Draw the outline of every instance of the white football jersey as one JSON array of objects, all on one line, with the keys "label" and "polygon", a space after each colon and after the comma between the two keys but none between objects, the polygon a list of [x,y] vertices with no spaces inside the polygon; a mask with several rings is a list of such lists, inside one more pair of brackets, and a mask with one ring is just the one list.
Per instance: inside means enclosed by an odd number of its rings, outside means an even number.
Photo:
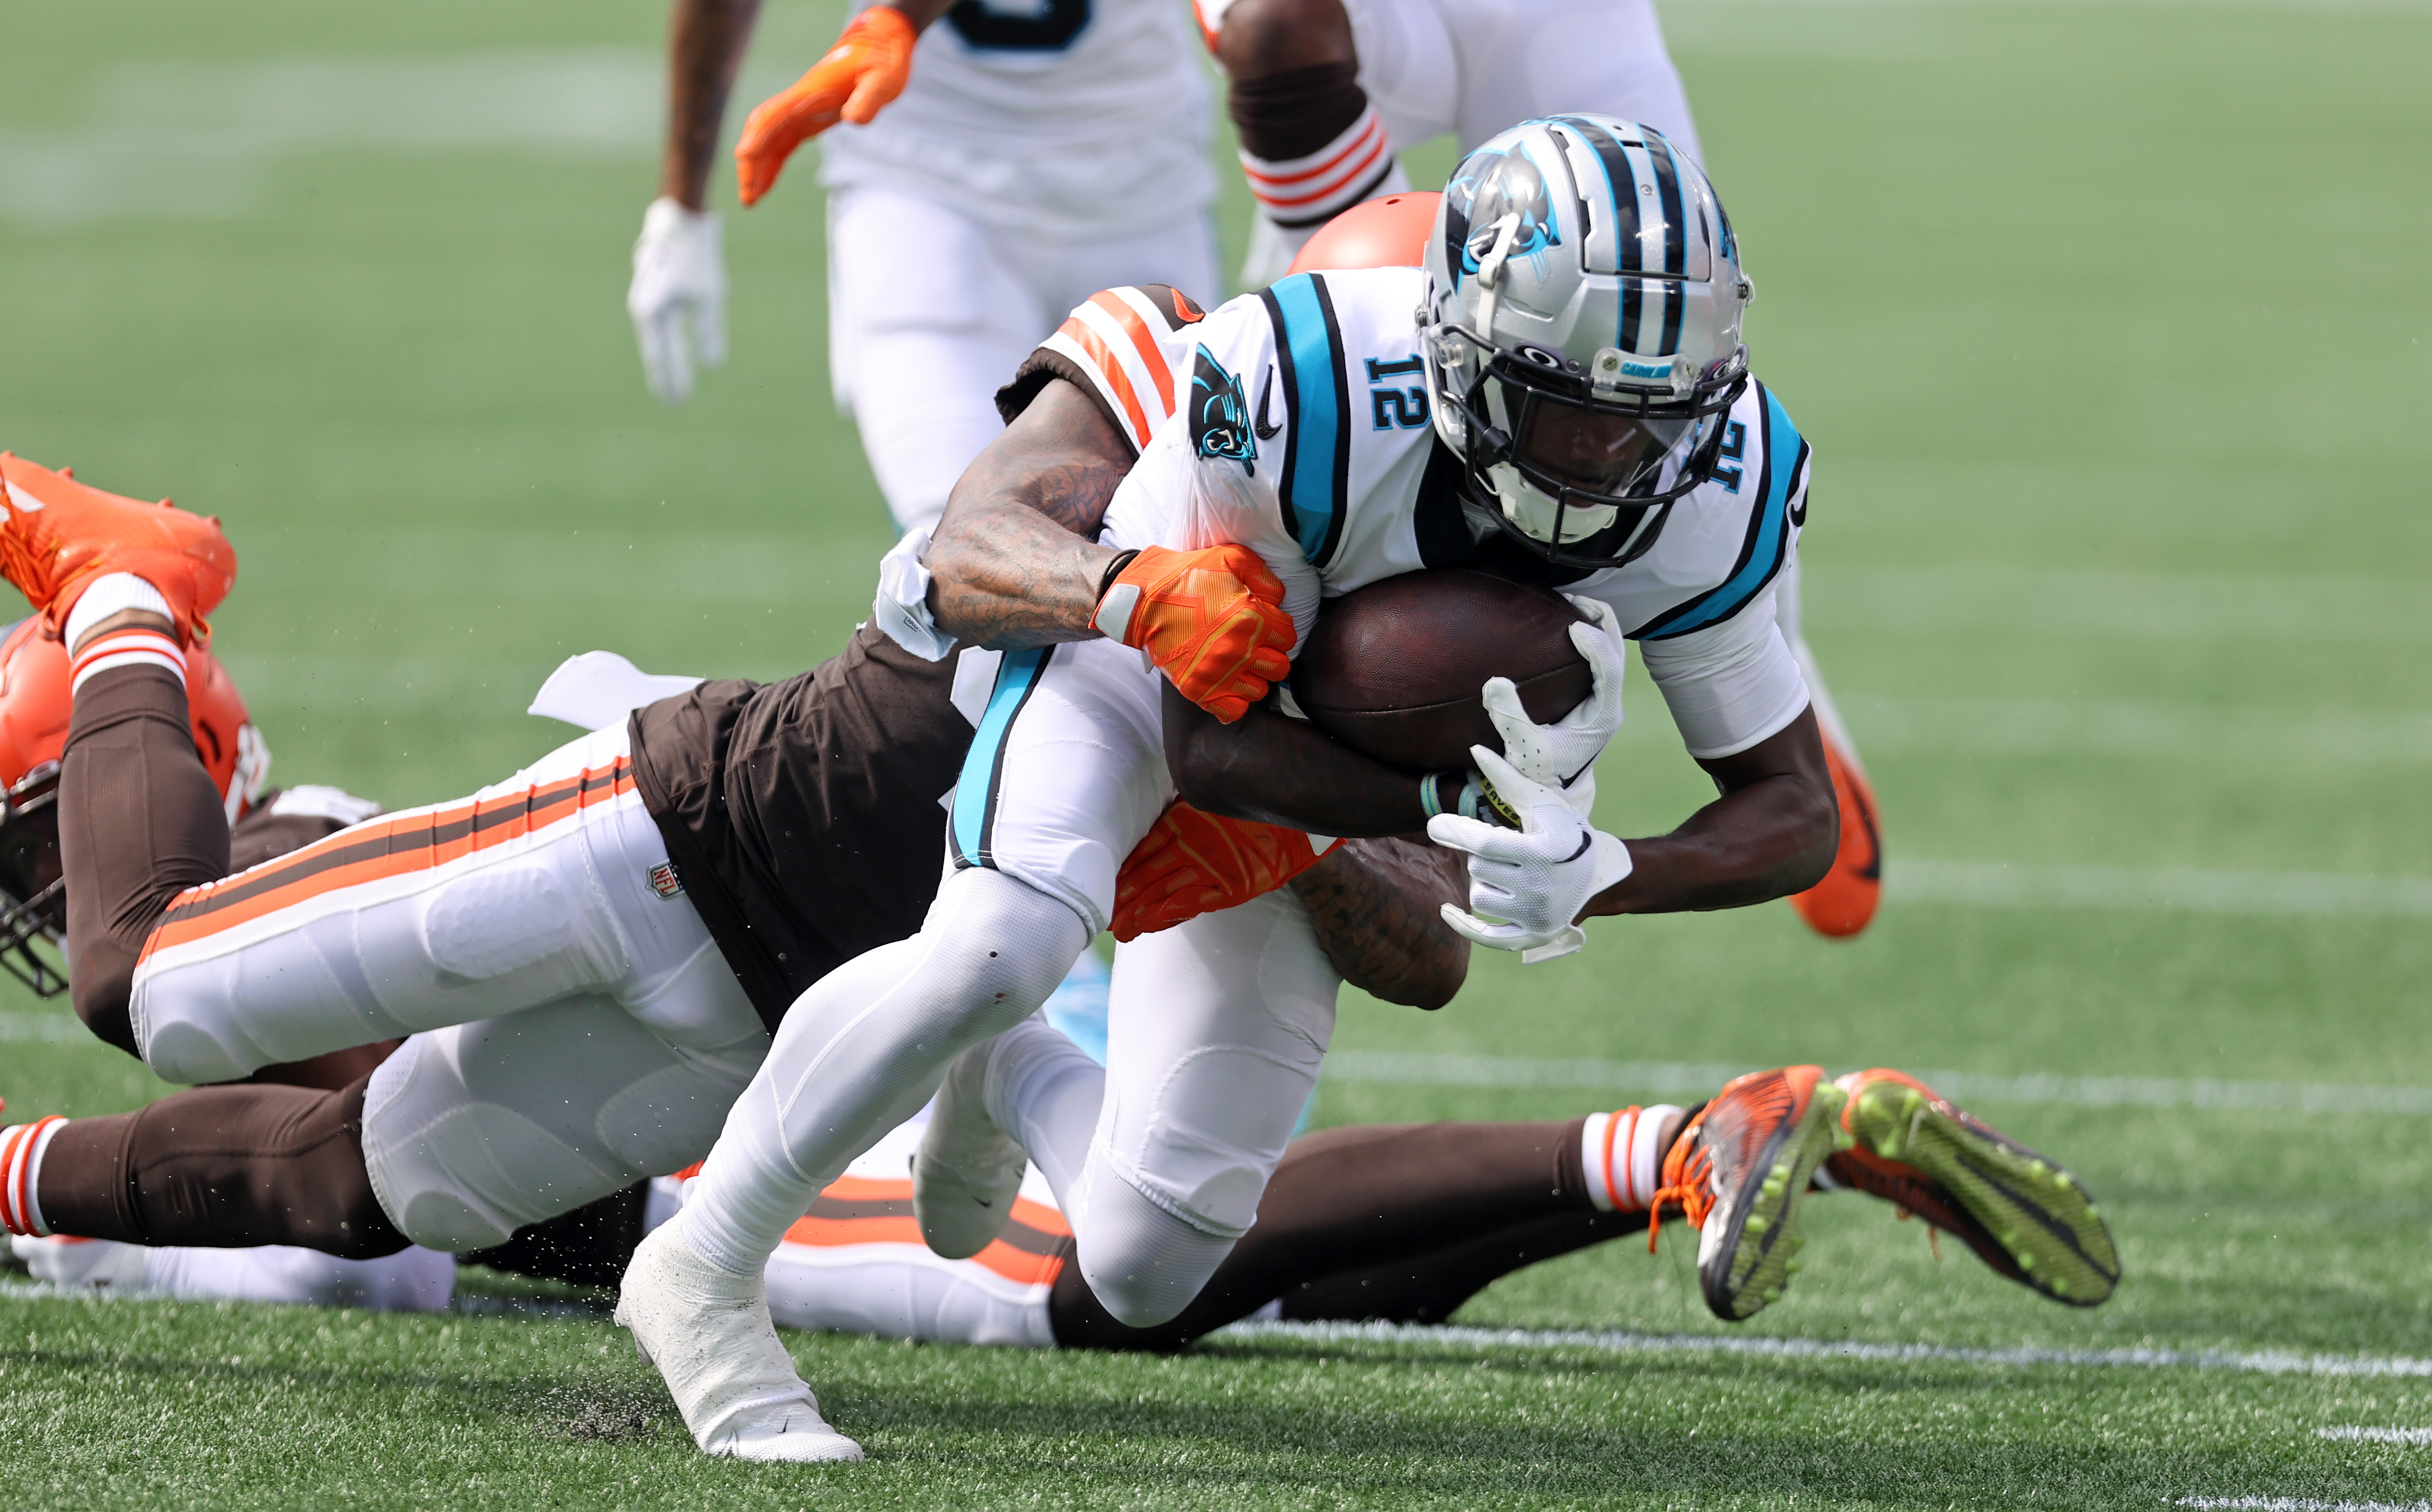
[{"label": "white football jersey", "polygon": [[1216,181],[1208,157],[1212,121],[1204,68],[1187,9],[1175,0],[960,0],[921,35],[905,92],[866,126],[840,125],[823,134],[822,182],[927,193],[990,227],[1063,241],[1140,234],[1212,205]]},{"label": "white football jersey", "polygon": [[1459,463],[1431,428],[1416,319],[1426,282],[1420,270],[1394,268],[1294,276],[1199,317],[1167,291],[1112,290],[1081,306],[1026,367],[1084,378],[1141,456],[1111,501],[1100,540],[1110,546],[1192,549],[1230,541],[1256,548],[1287,587],[1286,605],[1305,637],[1323,599],[1401,572],[1467,565],[1609,602],[1662,690],[1692,754],[1709,758],[1740,751],[1787,726],[1810,702],[1805,683],[1775,624],[1772,584],[1793,557],[1804,517],[1811,452],[1778,398],[1753,381],[1731,411],[1713,479],[1669,507],[1648,549],[1623,566],[1592,571],[1557,567],[1515,544],[1462,502]]}]

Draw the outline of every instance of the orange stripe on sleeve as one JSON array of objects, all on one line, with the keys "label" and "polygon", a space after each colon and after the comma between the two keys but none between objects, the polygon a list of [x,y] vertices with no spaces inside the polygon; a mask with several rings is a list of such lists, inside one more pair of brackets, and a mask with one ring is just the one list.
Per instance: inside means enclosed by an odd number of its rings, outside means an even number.
[{"label": "orange stripe on sleeve", "polygon": [[1110,292],[1101,292],[1091,296],[1089,304],[1108,313],[1130,337],[1154,380],[1159,398],[1162,415],[1172,415],[1175,407],[1174,388],[1167,357],[1148,325],[1129,304]]},{"label": "orange stripe on sleeve", "polygon": [[1107,381],[1108,388],[1123,408],[1132,426],[1136,444],[1145,447],[1152,430],[1133,386],[1117,358],[1094,330],[1078,319],[1067,319],[1061,332],[1076,344]]}]

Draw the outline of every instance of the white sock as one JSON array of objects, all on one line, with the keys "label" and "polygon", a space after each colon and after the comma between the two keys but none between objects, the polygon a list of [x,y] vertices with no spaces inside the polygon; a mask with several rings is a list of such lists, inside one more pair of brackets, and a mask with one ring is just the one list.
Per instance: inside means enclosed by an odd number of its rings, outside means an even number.
[{"label": "white sock", "polygon": [[102,575],[86,587],[71,612],[62,632],[71,651],[93,627],[111,615],[129,610],[145,610],[175,620],[170,605],[156,586],[132,573],[118,572]]},{"label": "white sock", "polygon": [[1101,1114],[1106,1070],[1070,1039],[1039,1019],[1020,1023],[1001,1036],[992,1052],[986,1083],[986,1102],[991,1120],[1020,1142],[1062,1205],[1086,1159]]},{"label": "white sock", "polygon": [[68,1120],[59,1116],[51,1116],[0,1130],[0,1226],[9,1234],[40,1237],[51,1233],[42,1215],[38,1199],[39,1168],[49,1143]]},{"label": "white sock", "polygon": [[158,665],[174,672],[182,685],[186,680],[185,649],[175,635],[147,628],[125,627],[95,637],[93,628],[113,615],[128,610],[144,610],[173,618],[167,600],[153,584],[130,573],[110,573],[96,580],[86,588],[70,613],[63,636],[71,648],[72,696],[93,676],[114,667],[140,664]]},{"label": "white sock", "polygon": [[1659,1104],[1589,1116],[1582,1132],[1582,1160],[1590,1199],[1600,1211],[1646,1211],[1661,1184],[1662,1149],[1658,1142],[1667,1121],[1683,1111],[1675,1105]]}]

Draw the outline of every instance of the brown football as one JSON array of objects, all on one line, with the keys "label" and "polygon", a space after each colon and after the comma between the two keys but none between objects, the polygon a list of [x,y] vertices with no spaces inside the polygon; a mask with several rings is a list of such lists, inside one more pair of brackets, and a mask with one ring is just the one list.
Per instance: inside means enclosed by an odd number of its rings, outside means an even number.
[{"label": "brown football", "polygon": [[1467,767],[1472,744],[1503,748],[1480,701],[1481,685],[1494,675],[1512,680],[1531,718],[1549,723],[1570,711],[1594,691],[1591,668],[1569,638],[1568,627],[1582,618],[1560,594],[1465,569],[1436,569],[1389,578],[1325,602],[1309,640],[1296,660],[1291,684],[1294,698],[1312,722],[1333,736],[1381,761],[1424,771]]}]

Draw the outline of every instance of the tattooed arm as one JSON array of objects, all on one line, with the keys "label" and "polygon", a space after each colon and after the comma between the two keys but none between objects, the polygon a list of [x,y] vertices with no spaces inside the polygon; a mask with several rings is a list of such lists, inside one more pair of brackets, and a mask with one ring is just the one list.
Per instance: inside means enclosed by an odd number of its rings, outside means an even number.
[{"label": "tattooed arm", "polygon": [[1432,1011],[1449,1001],[1463,985],[1470,946],[1443,924],[1439,910],[1444,902],[1466,907],[1466,882],[1461,855],[1428,844],[1393,838],[1352,841],[1289,883],[1309,911],[1323,950],[1346,981],[1379,999]]},{"label": "tattooed arm", "polygon": [[1129,446],[1091,399],[1070,381],[1051,380],[957,480],[925,562],[933,577],[930,609],[939,629],[969,644],[1012,649],[1089,638],[1101,580],[1118,553],[1093,544],[1110,498],[1134,462]]}]

